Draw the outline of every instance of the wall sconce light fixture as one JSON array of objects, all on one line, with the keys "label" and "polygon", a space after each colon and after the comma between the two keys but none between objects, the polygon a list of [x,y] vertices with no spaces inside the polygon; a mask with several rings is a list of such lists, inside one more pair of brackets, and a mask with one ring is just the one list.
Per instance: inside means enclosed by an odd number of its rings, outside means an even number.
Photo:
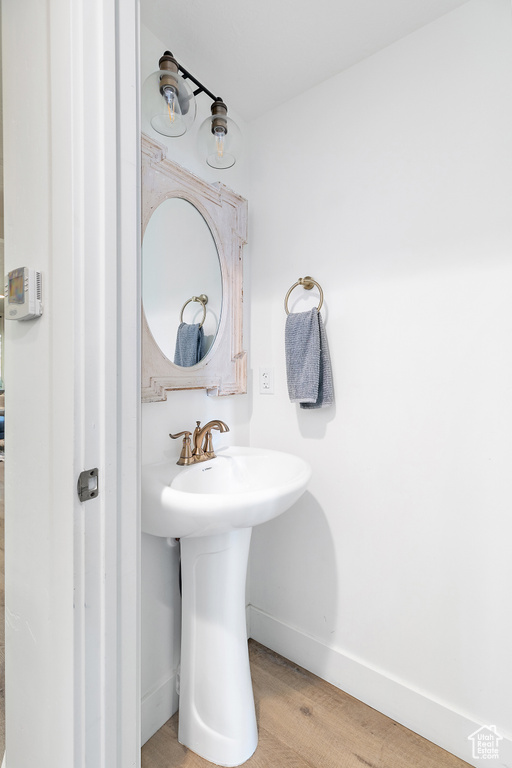
[{"label": "wall sconce light fixture", "polygon": [[[217,169],[227,169],[235,164],[241,145],[241,133],[235,122],[227,116],[227,107],[221,98],[217,97],[178,63],[170,52],[166,50],[159,62],[159,70],[148,77],[143,86],[143,110],[149,119],[153,129],[162,135],[169,137],[177,137],[183,135],[193,124],[196,114],[196,105],[195,96],[203,92],[212,99],[211,114],[201,125],[198,135],[199,149],[208,165]],[[187,81],[194,83],[196,87],[194,91]]]}]

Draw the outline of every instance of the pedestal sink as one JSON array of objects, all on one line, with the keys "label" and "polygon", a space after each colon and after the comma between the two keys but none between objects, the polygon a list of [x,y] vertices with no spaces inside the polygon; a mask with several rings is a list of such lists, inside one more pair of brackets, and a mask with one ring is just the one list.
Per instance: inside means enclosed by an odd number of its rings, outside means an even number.
[{"label": "pedestal sink", "polygon": [[180,538],[182,573],[182,627],[179,741],[202,757],[218,765],[238,766],[250,758],[257,746],[257,729],[247,647],[245,612],[245,580],[252,527],[274,518],[289,508],[304,492],[311,474],[308,464],[298,457],[282,452],[253,448],[229,447],[218,451],[215,459],[184,468],[168,462],[144,466],[142,470],[142,531],[157,536]]}]

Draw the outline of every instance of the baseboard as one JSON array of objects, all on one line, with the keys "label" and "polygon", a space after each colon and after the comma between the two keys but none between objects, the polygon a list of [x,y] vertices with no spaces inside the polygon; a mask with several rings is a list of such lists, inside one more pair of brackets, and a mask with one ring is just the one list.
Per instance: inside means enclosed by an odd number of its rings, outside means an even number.
[{"label": "baseboard", "polygon": [[146,694],[142,699],[141,714],[141,743],[142,745],[151,738],[178,709],[179,699],[176,689],[176,672],[171,677],[164,681]]},{"label": "baseboard", "polygon": [[321,642],[278,620],[250,604],[247,608],[247,623],[250,637],[308,670],[470,764],[479,768],[490,765],[494,768],[512,768],[512,738],[503,737],[499,742],[499,754],[492,760],[474,757],[473,752],[474,739],[468,737],[489,724],[479,723],[368,666],[336,649],[330,648]]}]

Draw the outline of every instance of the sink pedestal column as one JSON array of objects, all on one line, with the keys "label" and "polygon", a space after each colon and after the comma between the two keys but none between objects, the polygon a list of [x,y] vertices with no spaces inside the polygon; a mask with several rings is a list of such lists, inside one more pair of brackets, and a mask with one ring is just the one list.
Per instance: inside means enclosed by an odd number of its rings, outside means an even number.
[{"label": "sink pedestal column", "polygon": [[246,528],[223,534],[181,539],[182,593],[182,631],[179,724],[179,741],[205,759],[222,766],[237,766],[248,760],[256,749],[258,737],[248,655],[245,604],[245,589],[250,541],[252,529]]}]

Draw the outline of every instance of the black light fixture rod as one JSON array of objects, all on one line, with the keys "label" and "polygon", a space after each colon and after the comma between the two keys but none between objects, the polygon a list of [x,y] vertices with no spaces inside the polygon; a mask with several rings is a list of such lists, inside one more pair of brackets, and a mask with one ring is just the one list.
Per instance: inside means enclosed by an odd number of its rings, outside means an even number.
[{"label": "black light fixture rod", "polygon": [[178,64],[179,71],[182,73],[185,79],[187,78],[191,80],[198,88],[194,93],[194,95],[204,92],[214,101],[218,98],[190,73],[184,68]]}]

